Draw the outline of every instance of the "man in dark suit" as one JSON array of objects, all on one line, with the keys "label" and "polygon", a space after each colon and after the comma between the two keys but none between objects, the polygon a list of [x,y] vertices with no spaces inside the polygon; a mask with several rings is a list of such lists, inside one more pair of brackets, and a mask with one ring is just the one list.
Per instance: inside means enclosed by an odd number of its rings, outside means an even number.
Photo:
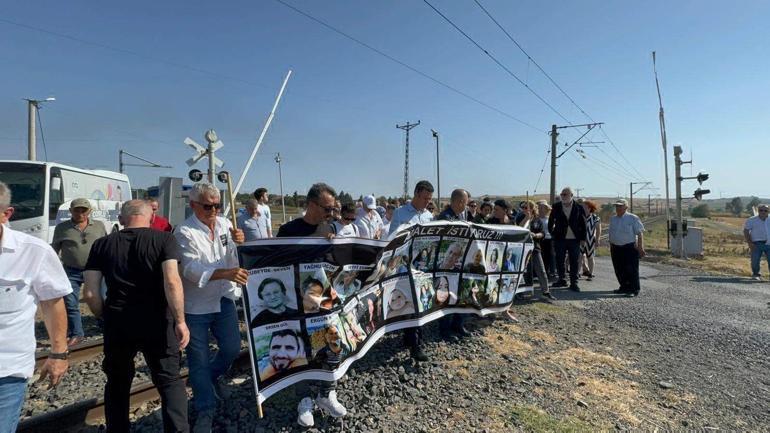
[{"label": "man in dark suit", "polygon": [[567,283],[565,279],[565,258],[569,256],[570,278],[569,290],[580,291],[577,284],[579,267],[580,249],[580,244],[586,240],[586,219],[583,207],[573,201],[573,193],[571,187],[565,187],[560,194],[560,201],[553,204],[553,208],[548,221],[548,227],[553,239],[556,256],[556,266],[559,279],[552,287],[566,287]]}]

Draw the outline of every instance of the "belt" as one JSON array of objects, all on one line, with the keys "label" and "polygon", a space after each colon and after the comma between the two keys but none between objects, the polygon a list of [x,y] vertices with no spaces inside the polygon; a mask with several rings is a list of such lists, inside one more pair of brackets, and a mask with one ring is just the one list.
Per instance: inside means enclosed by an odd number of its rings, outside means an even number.
[{"label": "belt", "polygon": [[635,247],[636,245],[633,241],[632,243],[624,244],[623,245],[611,244],[611,247],[622,248],[626,248]]}]

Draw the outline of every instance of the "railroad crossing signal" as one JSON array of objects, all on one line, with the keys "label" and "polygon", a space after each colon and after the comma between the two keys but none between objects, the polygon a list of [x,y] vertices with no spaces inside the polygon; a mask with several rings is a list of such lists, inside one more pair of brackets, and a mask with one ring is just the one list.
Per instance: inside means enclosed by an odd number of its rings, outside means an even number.
[{"label": "railroad crossing signal", "polygon": [[207,147],[202,146],[189,137],[184,140],[184,143],[192,148],[196,153],[186,161],[188,166],[192,166],[205,157],[209,159],[209,166],[207,174],[208,181],[213,184],[215,178],[214,176],[215,166],[220,168],[224,165],[223,161],[215,156],[215,152],[223,147],[223,143],[218,139],[215,130],[211,129],[205,132],[204,137],[208,143]]}]

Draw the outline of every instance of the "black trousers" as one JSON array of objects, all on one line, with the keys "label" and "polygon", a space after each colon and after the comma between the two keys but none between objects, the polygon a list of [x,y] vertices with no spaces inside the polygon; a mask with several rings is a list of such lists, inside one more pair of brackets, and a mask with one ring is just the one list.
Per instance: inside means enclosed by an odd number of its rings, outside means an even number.
[{"label": "black trousers", "polygon": [[138,351],[142,352],[151,374],[151,378],[161,397],[161,409],[164,428],[164,432],[188,432],[187,407],[187,396],[184,383],[180,376],[180,368],[181,354],[178,340],[175,334],[173,321],[168,318],[155,320],[131,315],[130,319],[125,315],[106,313],[104,331],[104,359],[102,367],[107,377],[105,388],[105,414],[107,431],[111,433],[130,432],[129,414],[130,389],[135,373],[134,359]]},{"label": "black trousers", "polygon": [[553,241],[556,254],[556,267],[559,280],[565,280],[565,258],[568,257],[570,270],[569,273],[570,284],[576,284],[578,280],[579,263],[580,253],[580,241],[576,239],[561,239]]},{"label": "black trousers", "polygon": [[555,262],[554,253],[553,243],[551,239],[541,239],[541,252],[542,258],[547,274],[547,275],[551,276],[555,275],[554,262]]},{"label": "black trousers", "polygon": [[404,329],[404,344],[411,349],[415,350],[420,346],[421,342],[421,332],[420,327],[415,327],[409,328]]},{"label": "black trousers", "polygon": [[439,319],[439,329],[442,334],[448,334],[454,331],[459,331],[464,325],[464,314],[450,314],[452,315],[445,316]]},{"label": "black trousers", "polygon": [[619,284],[620,284],[620,291],[638,293],[640,290],[639,267],[639,254],[633,243],[622,245],[611,245],[611,255],[614,271]]}]

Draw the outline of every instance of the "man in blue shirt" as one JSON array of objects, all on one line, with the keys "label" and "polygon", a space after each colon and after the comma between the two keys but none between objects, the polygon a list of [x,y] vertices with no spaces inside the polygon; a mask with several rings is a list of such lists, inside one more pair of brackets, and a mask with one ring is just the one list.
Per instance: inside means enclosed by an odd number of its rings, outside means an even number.
[{"label": "man in blue shirt", "polygon": [[[433,220],[433,214],[426,209],[429,202],[431,202],[434,188],[430,182],[425,180],[420,180],[416,185],[414,191],[414,195],[411,201],[405,205],[400,207],[394,211],[390,227],[390,239],[394,238],[400,228],[405,228],[415,224],[420,224],[429,222]],[[424,362],[430,360],[422,350],[420,342],[420,327],[406,328],[404,334],[405,343],[410,349],[411,355],[415,360]]]},{"label": "man in blue shirt", "polygon": [[243,230],[246,242],[269,237],[268,236],[267,226],[259,210],[259,205],[257,199],[249,199],[246,203],[246,207],[244,213],[238,216],[237,223],[239,229]]}]

